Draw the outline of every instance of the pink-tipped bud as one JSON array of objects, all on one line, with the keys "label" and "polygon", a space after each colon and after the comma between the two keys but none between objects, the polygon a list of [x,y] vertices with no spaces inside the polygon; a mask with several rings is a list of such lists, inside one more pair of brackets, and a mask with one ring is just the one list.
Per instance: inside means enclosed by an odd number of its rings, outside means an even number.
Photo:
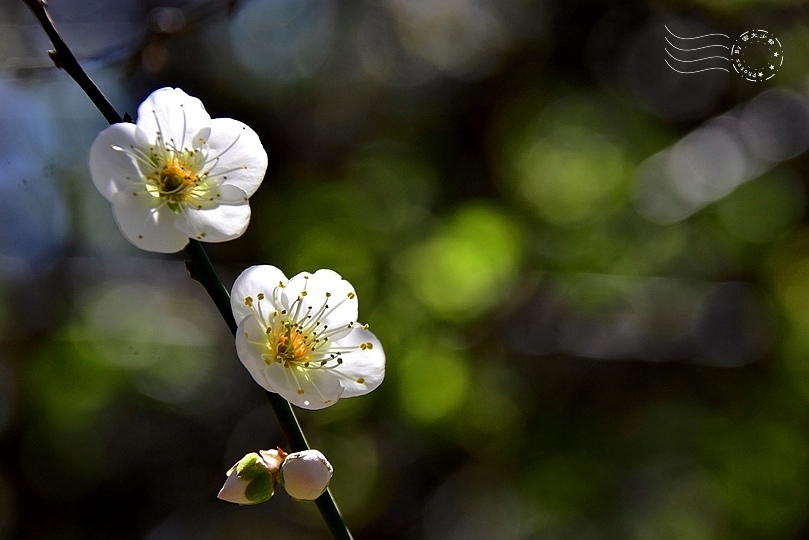
[{"label": "pink-tipped bud", "polygon": [[292,453],[288,455],[281,466],[281,482],[289,495],[297,500],[313,500],[319,497],[327,488],[333,473],[333,468],[324,455],[319,450],[309,450],[305,451]]},{"label": "pink-tipped bud", "polygon": [[261,503],[272,497],[277,483],[275,476],[279,470],[280,464],[283,460],[282,451],[271,450],[258,453],[253,452],[246,455],[227,472],[228,477],[217,497],[226,501],[242,505],[249,505]]}]

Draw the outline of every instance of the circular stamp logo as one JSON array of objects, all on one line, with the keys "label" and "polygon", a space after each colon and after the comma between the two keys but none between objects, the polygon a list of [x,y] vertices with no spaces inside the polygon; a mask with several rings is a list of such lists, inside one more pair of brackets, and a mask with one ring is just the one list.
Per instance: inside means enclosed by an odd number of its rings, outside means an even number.
[{"label": "circular stamp logo", "polygon": [[779,40],[767,31],[763,30],[750,30],[744,32],[737,38],[730,51],[730,60],[733,67],[738,74],[749,81],[763,81],[772,78],[780,68],[783,62],[783,51]]}]

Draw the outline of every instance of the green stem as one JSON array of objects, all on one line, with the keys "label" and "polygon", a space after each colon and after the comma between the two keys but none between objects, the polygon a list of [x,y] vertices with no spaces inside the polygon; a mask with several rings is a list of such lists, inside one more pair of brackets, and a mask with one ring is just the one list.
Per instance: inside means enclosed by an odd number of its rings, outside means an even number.
[{"label": "green stem", "polygon": [[[83,69],[72,52],[59,33],[47,9],[47,0],[23,0],[37,18],[55,48],[49,53],[56,66],[70,75],[110,124],[119,123],[124,121],[111,103]],[[190,260],[186,264],[192,277],[201,283],[213,301],[234,336],[238,328],[230,306],[230,297],[203,247],[198,241],[191,239],[187,247]],[[291,451],[295,452],[309,449],[305,436],[289,403],[278,394],[267,392],[270,403],[288,442]],[[328,489],[315,503],[332,535],[337,540],[352,540],[352,535],[347,527],[331,493]]]},{"label": "green stem", "polygon": [[190,239],[186,249],[190,260],[185,262],[192,278],[202,285],[214,303],[231,332],[235,335],[237,328],[237,324],[233,316],[230,301],[230,295],[222,283],[205,250],[200,242]]},{"label": "green stem", "polygon": [[[233,334],[237,332],[237,324],[232,314],[229,294],[223,285],[217,273],[201,243],[195,240],[191,239],[186,249],[190,259],[186,263],[192,278],[199,282],[205,289]],[[277,417],[287,439],[292,452],[307,450],[309,446],[289,402],[276,393],[267,392],[270,403]]]}]

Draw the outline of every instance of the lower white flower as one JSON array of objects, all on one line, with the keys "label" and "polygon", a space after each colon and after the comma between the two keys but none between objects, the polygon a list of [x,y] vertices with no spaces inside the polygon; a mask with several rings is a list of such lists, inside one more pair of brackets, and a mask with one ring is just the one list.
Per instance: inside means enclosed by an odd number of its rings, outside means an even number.
[{"label": "lower white flower", "polygon": [[342,397],[351,397],[366,394],[381,384],[385,371],[385,355],[380,343],[367,327],[357,323],[358,303],[353,287],[332,270],[322,269],[312,273],[301,273],[289,279],[274,266],[261,265],[248,268],[235,281],[231,295],[231,303],[235,319],[239,322],[236,340],[237,355],[257,383],[267,390],[278,394],[299,407],[310,409],[326,408]]},{"label": "lower white flower", "polygon": [[179,89],[163,88],[152,93],[139,107],[137,123],[117,123],[103,130],[96,138],[91,148],[89,162],[92,179],[101,194],[112,204],[115,219],[124,236],[136,246],[147,251],[170,253],[182,250],[190,238],[208,242],[221,242],[239,237],[247,228],[250,218],[248,199],[260,185],[267,167],[267,155],[256,133],[243,123],[229,118],[211,119],[200,101]]}]

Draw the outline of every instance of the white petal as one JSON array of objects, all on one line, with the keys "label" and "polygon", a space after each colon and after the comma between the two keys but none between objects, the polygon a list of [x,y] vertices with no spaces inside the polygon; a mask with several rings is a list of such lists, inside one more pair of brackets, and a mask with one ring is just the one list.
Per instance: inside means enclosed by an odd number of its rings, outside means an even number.
[{"label": "white petal", "polygon": [[141,174],[133,159],[123,150],[137,145],[138,140],[137,127],[130,123],[117,123],[106,128],[96,137],[90,149],[89,166],[93,182],[99,191],[108,201],[112,201],[114,194],[129,186],[131,182],[141,180]]},{"label": "white petal", "polygon": [[223,179],[224,183],[238,187],[244,191],[248,197],[253,195],[263,180],[268,162],[268,157],[257,134],[251,128],[239,121],[227,118],[220,118],[211,120],[211,132],[208,142],[209,149],[208,158],[210,169],[210,175]]},{"label": "white petal", "polygon": [[204,127],[193,137],[192,144],[193,149],[199,149],[206,145],[209,138],[210,138],[211,128],[209,127]]},{"label": "white petal", "polygon": [[277,389],[276,392],[294,405],[303,408],[313,410],[325,408],[335,404],[343,393],[343,389],[337,377],[328,371],[321,369],[308,369],[301,366],[284,367],[281,363],[274,363],[266,367],[267,377]]},{"label": "white petal", "polygon": [[[248,296],[253,299],[253,304],[257,309],[260,304],[262,312],[266,315],[276,309],[283,309],[272,304],[272,291],[281,282],[286,283],[287,279],[283,272],[274,266],[266,265],[256,265],[245,269],[235,280],[231,293],[231,305],[235,320],[238,322],[255,312],[245,305],[245,300]],[[265,299],[259,302],[258,297],[259,293],[265,294]]]},{"label": "white petal", "polygon": [[[366,394],[377,388],[384,379],[385,371],[385,353],[379,340],[369,331],[361,327],[355,327],[350,334],[335,342],[332,348],[357,347],[354,351],[342,354],[343,362],[340,366],[330,370],[339,375],[341,384],[345,390],[342,397],[352,397]],[[359,346],[364,343],[372,345],[364,349]]]},{"label": "white petal", "polygon": [[281,466],[281,472],[282,482],[287,493],[292,497],[299,500],[314,500],[326,490],[333,474],[333,468],[324,455],[319,450],[306,450],[289,454]]},{"label": "white petal", "polygon": [[135,186],[133,190],[131,186],[129,190],[123,190],[113,193],[110,198],[110,202],[116,207],[129,208],[137,208],[144,212],[155,208],[161,204],[161,199],[152,195],[143,188]]},{"label": "white petal", "polygon": [[201,131],[205,134],[205,129],[210,127],[210,117],[200,100],[189,95],[177,88],[162,88],[154,92],[139,106],[138,111],[137,126],[144,130],[151,142],[156,142],[158,132],[162,133],[163,139],[167,144],[173,142],[174,147],[178,149],[192,149],[195,139]]},{"label": "white petal", "polygon": [[343,390],[338,379],[327,371],[316,369],[306,369],[301,366],[285,367],[279,362],[274,362],[268,365],[261,356],[267,352],[265,345],[265,332],[255,316],[251,314],[239,323],[236,336],[236,349],[240,360],[256,382],[266,390],[277,393],[295,405],[308,409],[321,409],[334,404],[339,398]]},{"label": "white petal", "polygon": [[294,314],[297,310],[296,301],[301,296],[301,308],[300,313],[306,313],[308,306],[312,307],[310,314],[322,322],[321,326],[327,326],[332,330],[342,327],[347,327],[349,323],[356,322],[358,311],[358,303],[356,294],[351,284],[334,271],[326,269],[321,269],[312,274],[304,272],[292,277],[284,290],[284,307]]},{"label": "white petal", "polygon": [[156,208],[138,206],[132,207],[114,205],[113,210],[115,219],[121,231],[127,239],[137,247],[146,251],[164,253],[173,253],[182,250],[188,242],[188,236],[175,227],[178,216],[165,206]]},{"label": "white petal", "polygon": [[242,319],[238,326],[235,340],[238,357],[255,381],[266,390],[278,393],[277,388],[269,378],[266,364],[261,355],[267,352],[265,345],[265,333],[255,316],[251,315]]},{"label": "white petal", "polygon": [[223,242],[240,237],[244,232],[249,224],[251,212],[248,203],[237,205],[219,205],[199,210],[187,207],[183,210],[182,217],[177,223],[177,227],[185,234],[200,241],[211,242]]},{"label": "white petal", "polygon": [[241,189],[235,186],[229,185],[221,185],[211,189],[208,194],[216,203],[233,204],[242,204],[247,202],[247,194]]},{"label": "white petal", "polygon": [[238,504],[243,505],[251,504],[251,502],[246,496],[246,492],[251,482],[241,478],[235,473],[229,474],[223,486],[217,496],[221,500]]}]

